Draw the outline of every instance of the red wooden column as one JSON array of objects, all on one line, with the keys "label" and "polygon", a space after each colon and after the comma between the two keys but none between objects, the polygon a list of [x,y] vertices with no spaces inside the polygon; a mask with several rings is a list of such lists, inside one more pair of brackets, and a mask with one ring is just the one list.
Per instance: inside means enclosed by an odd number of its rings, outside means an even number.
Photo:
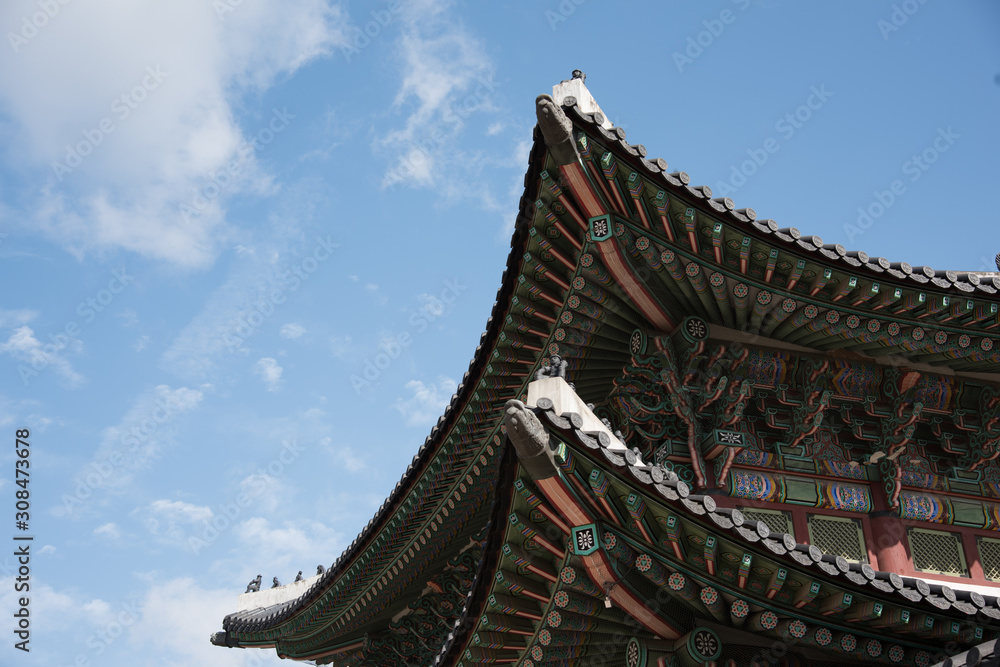
[{"label": "red wooden column", "polygon": [[871,486],[873,510],[869,516],[872,535],[872,539],[867,546],[871,564],[875,569],[900,574],[909,574],[913,572],[912,562],[906,538],[906,528],[896,512],[889,508],[884,489],[880,484],[874,482]]}]

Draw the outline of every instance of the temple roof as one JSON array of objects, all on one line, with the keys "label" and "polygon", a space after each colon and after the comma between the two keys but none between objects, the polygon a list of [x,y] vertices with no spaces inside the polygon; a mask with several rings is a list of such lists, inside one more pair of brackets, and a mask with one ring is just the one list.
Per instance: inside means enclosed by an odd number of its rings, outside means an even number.
[{"label": "temple roof", "polygon": [[[344,647],[395,622],[413,598],[432,594],[417,573],[438,571],[456,559],[470,540],[481,546],[494,510],[471,490],[487,496],[497,480],[496,463],[502,449],[501,412],[506,400],[524,396],[528,382],[548,354],[560,354],[569,361],[569,378],[586,378],[579,390],[584,399],[603,398],[629,357],[629,340],[635,330],[674,329],[689,312],[707,318],[717,330],[755,327],[755,334],[821,352],[858,348],[866,358],[905,353],[908,365],[994,382],[1000,348],[1000,273],[938,270],[870,256],[758,217],[752,208],[738,208],[730,198],[714,198],[708,186],[692,186],[686,172],[670,172],[664,159],[649,159],[643,146],[627,142],[624,130],[612,126],[593,100],[580,97],[583,83],[576,78],[555,88],[559,109],[571,124],[571,145],[555,146],[536,125],[510,253],[491,314],[467,372],[443,414],[384,503],[344,553],[301,596],[280,603],[230,614],[211,641],[226,646],[273,646],[287,636],[306,637],[314,621],[329,629],[324,639],[299,640],[297,658],[322,656],[322,647]],[[594,250],[599,216],[587,216],[555,174],[563,155],[571,148],[603,206],[607,234],[621,246],[618,256],[603,256]],[[758,541],[783,556],[804,555],[803,567],[840,570],[841,564],[755,532],[759,527],[734,525],[729,529],[741,539]],[[602,262],[617,262],[620,270],[644,273],[650,295],[646,306],[601,267]],[[837,574],[859,586],[880,588],[883,578],[851,570]],[[685,500],[686,509],[720,525],[709,499],[700,504]],[[919,592],[918,604],[937,604],[941,592]],[[970,603],[947,604],[946,613],[965,614]],[[457,502],[446,525],[447,501]]]}]

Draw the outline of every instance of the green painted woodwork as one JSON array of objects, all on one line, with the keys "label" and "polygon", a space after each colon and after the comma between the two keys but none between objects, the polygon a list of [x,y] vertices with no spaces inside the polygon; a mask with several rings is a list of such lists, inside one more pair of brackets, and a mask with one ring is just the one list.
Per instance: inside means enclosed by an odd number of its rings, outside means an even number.
[{"label": "green painted woodwork", "polygon": [[788,503],[815,506],[818,504],[818,495],[816,484],[813,480],[798,480],[790,478],[784,478],[784,484],[785,494],[784,501]]}]

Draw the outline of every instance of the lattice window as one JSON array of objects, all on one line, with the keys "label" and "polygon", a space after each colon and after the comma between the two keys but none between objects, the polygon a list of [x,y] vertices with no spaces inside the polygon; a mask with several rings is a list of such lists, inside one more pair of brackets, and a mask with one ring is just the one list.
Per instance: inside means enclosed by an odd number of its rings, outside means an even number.
[{"label": "lattice window", "polygon": [[981,563],[983,568],[985,577],[990,580],[996,581],[1000,581],[1000,540],[982,537],[978,537],[977,542]]},{"label": "lattice window", "polygon": [[808,524],[810,542],[824,552],[833,555],[839,555],[851,562],[867,562],[867,554],[861,525],[859,521],[855,519],[817,515],[809,515]]},{"label": "lattice window", "polygon": [[768,510],[740,508],[740,511],[748,521],[761,521],[765,523],[772,533],[784,533],[793,534],[792,522],[790,516],[785,512],[774,510]]},{"label": "lattice window", "polygon": [[908,528],[908,535],[914,568],[919,571],[938,574],[963,577],[968,576],[961,540],[958,534],[914,528]]}]

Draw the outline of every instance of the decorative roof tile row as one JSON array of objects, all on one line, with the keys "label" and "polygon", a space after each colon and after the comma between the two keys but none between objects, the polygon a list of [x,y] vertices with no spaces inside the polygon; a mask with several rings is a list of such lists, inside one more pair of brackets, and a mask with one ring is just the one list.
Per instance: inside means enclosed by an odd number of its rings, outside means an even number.
[{"label": "decorative roof tile row", "polygon": [[940,662],[936,663],[933,667],[1000,667],[1000,648],[997,644],[998,640],[994,639],[975,646],[967,651],[951,656]]},{"label": "decorative roof tile row", "polygon": [[[714,198],[708,185],[690,186],[690,176],[681,171],[669,173],[666,162],[661,158],[647,159],[645,146],[628,144],[625,131],[621,127],[603,128],[604,116],[600,113],[586,113],[578,107],[576,99],[571,96],[563,99],[564,110],[591,132],[599,135],[622,151],[634,167],[641,169],[649,175],[660,177],[665,185],[695,199],[708,210],[737,222],[750,225],[759,232],[796,248],[821,255],[830,261],[844,265],[845,270],[864,270],[873,275],[886,275],[901,281],[910,281],[923,285],[932,285],[941,289],[967,294],[975,292],[991,295],[1000,293],[1000,272],[937,270],[927,266],[912,266],[906,262],[890,262],[887,258],[872,256],[862,250],[848,250],[839,243],[825,243],[821,237],[814,235],[804,235],[795,227],[781,228],[777,222],[771,219],[758,220],[752,208],[738,208],[729,197]],[[522,215],[533,216],[534,201],[526,202],[522,199]]]},{"label": "decorative roof tile row", "polygon": [[574,425],[583,423],[575,412],[557,415],[543,399],[536,411],[550,427],[562,431],[562,436],[571,438],[581,447],[600,457],[608,469],[615,470],[631,484],[653,494],[673,505],[681,505],[686,513],[728,531],[745,543],[761,546],[774,555],[794,561],[798,566],[818,571],[829,577],[843,578],[855,589],[867,589],[904,600],[906,604],[918,604],[935,613],[942,613],[964,620],[974,620],[1000,627],[1000,597],[984,596],[976,592],[955,590],[946,585],[930,583],[922,579],[901,576],[893,572],[878,571],[867,564],[852,564],[841,556],[824,553],[817,546],[798,543],[788,533],[773,533],[763,521],[748,520],[739,509],[719,508],[711,495],[692,495],[689,486],[662,467],[643,463],[634,451],[617,452],[612,449],[612,442],[605,433],[585,433]]}]

